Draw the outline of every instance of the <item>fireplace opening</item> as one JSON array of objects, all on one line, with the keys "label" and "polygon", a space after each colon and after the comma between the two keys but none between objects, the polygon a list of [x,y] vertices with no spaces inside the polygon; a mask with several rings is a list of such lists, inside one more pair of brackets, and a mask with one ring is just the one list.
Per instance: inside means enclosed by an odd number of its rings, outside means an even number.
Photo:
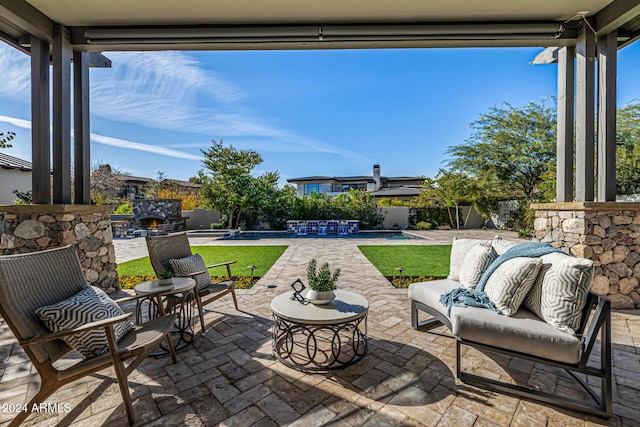
[{"label": "fireplace opening", "polygon": [[158,228],[158,226],[165,223],[165,222],[164,218],[160,217],[150,216],[145,217],[139,218],[140,226],[141,229]]}]

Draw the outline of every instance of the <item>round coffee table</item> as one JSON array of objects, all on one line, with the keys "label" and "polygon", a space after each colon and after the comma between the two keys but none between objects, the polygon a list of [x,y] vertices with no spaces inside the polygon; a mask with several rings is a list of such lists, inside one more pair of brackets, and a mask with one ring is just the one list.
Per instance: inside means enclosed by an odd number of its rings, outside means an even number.
[{"label": "round coffee table", "polygon": [[[178,313],[172,334],[177,335],[178,339],[174,343],[174,347],[176,351],[183,349],[193,343],[194,339],[194,332],[192,323],[193,315],[193,309],[192,302],[195,297],[195,280],[190,278],[176,277],[168,279],[147,281],[135,286],[134,290],[137,295],[150,294],[164,291],[164,304],[163,311]],[[144,317],[151,319],[161,315],[155,297],[148,297],[140,300],[136,310],[136,315],[139,322]],[[168,350],[164,348],[164,344],[161,344],[162,352],[151,354],[155,356],[163,354],[168,354]],[[143,301],[147,303],[146,308],[148,313],[143,313]]]},{"label": "round coffee table", "polygon": [[308,304],[304,305],[295,299],[292,292],[283,293],[272,300],[271,307],[273,316],[272,343],[273,353],[278,360],[289,367],[303,371],[326,371],[351,365],[362,359],[367,351],[367,325],[368,301],[362,295],[340,289],[335,291],[336,297],[331,303],[320,305]]}]

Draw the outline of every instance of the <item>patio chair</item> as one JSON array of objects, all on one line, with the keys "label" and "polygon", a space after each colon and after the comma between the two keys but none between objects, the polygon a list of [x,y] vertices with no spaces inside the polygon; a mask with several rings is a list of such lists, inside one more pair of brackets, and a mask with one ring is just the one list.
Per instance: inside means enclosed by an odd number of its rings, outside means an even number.
[{"label": "patio chair", "polygon": [[[10,425],[19,425],[28,417],[34,404],[44,403],[49,396],[62,386],[107,368],[113,366],[120,389],[129,424],[136,422],[126,377],[165,339],[173,361],[176,362],[176,356],[168,334],[173,327],[175,315],[163,315],[152,321],[141,325],[136,325],[117,341],[114,330],[131,315],[123,314],[88,323],[79,320],[80,326],[56,332],[49,332],[36,312],[39,308],[62,302],[68,303],[67,299],[90,289],[84,278],[81,266],[74,247],[67,246],[43,251],[16,255],[0,256],[0,312],[37,371],[41,379],[40,388],[27,405],[28,411],[18,413]],[[82,339],[90,330],[91,340],[98,334],[97,330],[102,330],[108,345],[108,351],[94,357],[87,357],[76,363],[61,369],[53,364],[73,349],[63,339]],[[99,304],[91,304],[104,314],[108,311],[106,302],[102,308]],[[132,301],[137,297],[129,297],[115,302],[120,303]]]},{"label": "patio chair", "polygon": [[[202,270],[192,271],[188,275],[196,280],[195,295],[202,331],[205,329],[204,316],[204,306],[228,294],[231,294],[235,308],[239,310],[231,273],[231,267],[229,267],[237,261],[229,261],[207,266]],[[155,272],[158,277],[165,273],[174,271],[171,264],[171,260],[183,259],[192,256],[190,244],[186,232],[182,232],[164,236],[147,236],[146,241],[151,263]],[[226,266],[228,280],[218,283],[212,283],[209,274],[207,270],[211,268]]]}]

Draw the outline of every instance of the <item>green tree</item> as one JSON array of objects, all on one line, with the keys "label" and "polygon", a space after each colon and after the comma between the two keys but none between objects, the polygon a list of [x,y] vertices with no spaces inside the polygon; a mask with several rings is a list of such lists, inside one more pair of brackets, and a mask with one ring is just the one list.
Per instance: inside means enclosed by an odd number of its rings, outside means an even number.
[{"label": "green tree", "polygon": [[96,205],[120,205],[123,201],[119,196],[119,189],[125,184],[118,176],[127,174],[118,169],[112,169],[110,165],[106,164],[98,164],[92,167],[90,178],[90,195],[92,203]]},{"label": "green tree", "polygon": [[451,172],[440,168],[435,178],[426,178],[421,193],[412,200],[413,206],[417,208],[423,208],[446,207],[451,228],[459,228],[461,222],[464,222],[464,218],[460,218],[459,213],[459,206],[463,205],[475,205],[482,197],[482,189],[476,184],[476,179],[465,174],[457,172]]},{"label": "green tree", "polygon": [[[201,196],[205,205],[209,207],[220,211],[229,228],[234,228],[238,226],[244,212],[250,210],[252,215],[257,215],[261,208],[272,201],[277,192],[277,182],[280,175],[276,172],[268,172],[256,178],[251,175],[252,170],[262,162],[260,154],[252,150],[239,150],[231,145],[225,147],[221,139],[219,143],[212,139],[212,146],[207,150],[201,150],[205,158],[202,162],[206,169],[199,172],[197,182],[203,185]],[[252,218],[257,221],[257,216]]]},{"label": "green tree", "polygon": [[617,130],[616,140],[618,145],[616,151],[616,167],[617,193],[623,195],[640,193],[640,103],[634,103],[618,109],[617,114]]},{"label": "green tree", "polygon": [[6,148],[10,148],[13,146],[12,145],[8,143],[10,141],[14,139],[15,135],[15,133],[10,131],[6,133],[0,132],[0,149]]},{"label": "green tree", "polygon": [[503,199],[518,199],[526,203],[549,200],[553,195],[548,193],[549,187],[544,185],[548,172],[555,170],[556,124],[555,106],[550,108],[544,101],[540,103],[531,102],[519,109],[505,103],[501,108],[494,107],[470,125],[475,131],[464,145],[448,147],[447,153],[453,157],[446,163],[455,172],[465,173],[476,178],[478,185],[487,188],[492,188],[494,193],[500,194]]}]

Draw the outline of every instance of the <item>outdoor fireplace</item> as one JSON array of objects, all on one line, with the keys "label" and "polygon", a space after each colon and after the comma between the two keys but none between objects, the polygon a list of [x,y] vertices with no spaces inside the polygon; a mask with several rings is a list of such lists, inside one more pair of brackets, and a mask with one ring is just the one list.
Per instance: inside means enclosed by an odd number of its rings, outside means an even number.
[{"label": "outdoor fireplace", "polygon": [[139,218],[140,228],[143,229],[156,228],[160,225],[165,223],[165,222],[164,218],[153,216],[145,216],[147,217],[143,217]]},{"label": "outdoor fireplace", "polygon": [[156,228],[160,225],[166,224],[172,231],[181,231],[185,230],[185,218],[182,218],[181,201],[172,199],[152,199],[150,200],[136,200],[132,201],[134,218],[134,227],[140,229],[152,229]]}]

